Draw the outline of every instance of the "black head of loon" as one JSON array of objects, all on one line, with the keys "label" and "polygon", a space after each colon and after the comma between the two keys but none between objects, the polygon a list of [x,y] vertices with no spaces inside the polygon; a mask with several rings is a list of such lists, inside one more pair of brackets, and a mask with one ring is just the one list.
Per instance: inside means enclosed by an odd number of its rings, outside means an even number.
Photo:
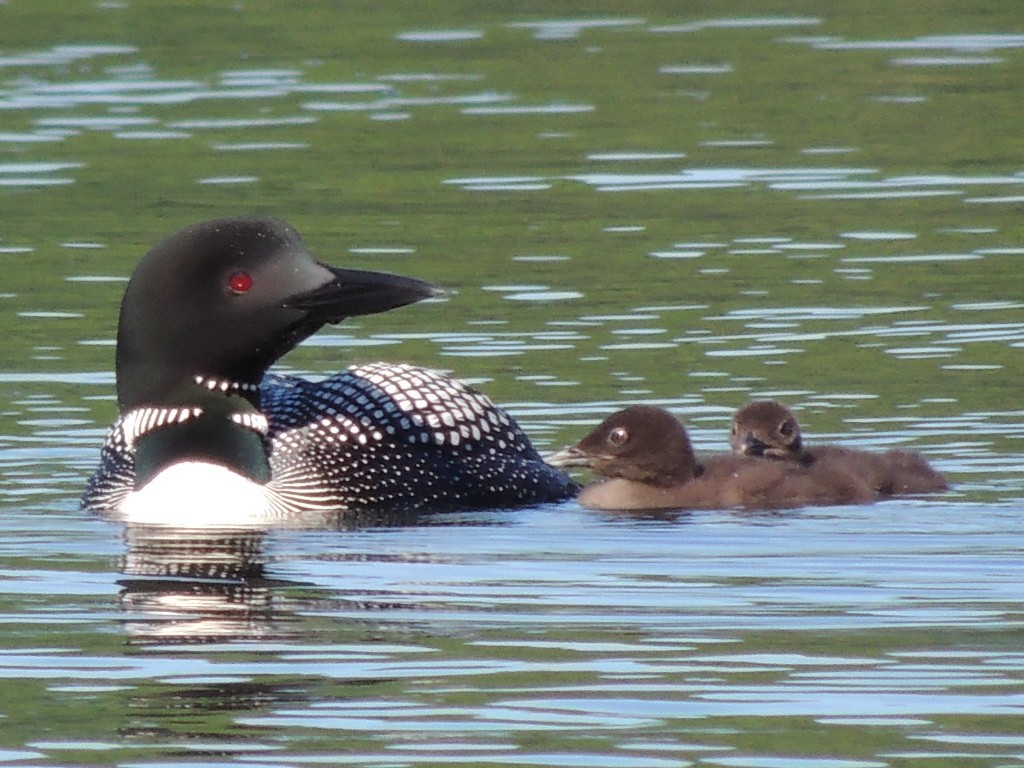
[{"label": "black head of loon", "polygon": [[319,262],[303,244],[297,231],[285,222],[263,218],[229,218],[200,223],[178,231],[155,246],[138,265],[129,282],[122,301],[117,339],[116,370],[118,403],[122,413],[142,406],[193,405],[198,391],[218,389],[244,398],[258,410],[258,386],[269,365],[327,323],[336,323],[348,317],[382,312],[440,294],[441,290],[424,281],[385,273],[335,268]]}]

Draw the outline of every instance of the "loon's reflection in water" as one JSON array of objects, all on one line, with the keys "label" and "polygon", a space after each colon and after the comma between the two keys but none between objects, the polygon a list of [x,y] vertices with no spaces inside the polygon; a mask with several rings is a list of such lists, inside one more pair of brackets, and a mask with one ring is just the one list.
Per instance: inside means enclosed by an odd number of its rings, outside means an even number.
[{"label": "loon's reflection in water", "polygon": [[126,577],[119,581],[123,588],[119,598],[120,606],[130,614],[124,626],[128,637],[139,643],[202,643],[264,639],[287,634],[286,618],[276,612],[272,595],[274,586],[287,584],[267,577],[266,530],[260,529],[210,531],[128,526],[124,534],[126,549],[121,569]]},{"label": "loon's reflection in water", "polygon": [[161,526],[126,525],[124,531],[125,551],[121,563],[119,606],[127,614],[123,625],[130,642],[137,644],[198,644],[284,640],[297,636],[295,612],[314,603],[338,601],[338,597],[320,593],[313,584],[276,577],[267,571],[274,558],[268,552],[268,541],[277,528],[352,530],[370,527],[411,525],[418,521],[414,513],[367,515],[348,512],[294,520],[283,526],[189,529]]}]

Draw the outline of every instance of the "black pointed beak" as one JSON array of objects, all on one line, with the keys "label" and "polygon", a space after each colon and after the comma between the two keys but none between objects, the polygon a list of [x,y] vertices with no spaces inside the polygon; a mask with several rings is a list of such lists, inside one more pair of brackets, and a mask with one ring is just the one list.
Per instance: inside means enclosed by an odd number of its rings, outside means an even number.
[{"label": "black pointed beak", "polygon": [[305,311],[323,322],[337,323],[348,317],[384,312],[429,298],[445,295],[445,290],[425,281],[389,273],[337,268],[320,264],[334,276],[330,281],[315,289],[291,296],[284,301],[283,307]]},{"label": "black pointed beak", "polygon": [[555,467],[586,467],[590,466],[594,458],[575,446],[570,446],[544,457],[544,461],[548,464]]}]

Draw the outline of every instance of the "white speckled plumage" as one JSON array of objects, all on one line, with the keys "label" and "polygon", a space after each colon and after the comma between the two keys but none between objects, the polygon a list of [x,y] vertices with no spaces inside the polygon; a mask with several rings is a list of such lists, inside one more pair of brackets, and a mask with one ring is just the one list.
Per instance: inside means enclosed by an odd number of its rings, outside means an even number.
[{"label": "white speckled plumage", "polygon": [[[318,383],[290,376],[268,375],[261,386],[261,414],[232,414],[232,421],[263,435],[268,446],[273,479],[264,487],[269,514],[282,516],[312,509],[408,509],[487,505],[498,499],[508,505],[540,502],[560,492],[572,492],[564,475],[545,464],[518,425],[483,394],[443,373],[407,365],[379,363],[353,367]],[[101,467],[86,493],[85,505],[98,508],[120,508],[134,486],[134,443],[141,422],[155,429],[158,417],[147,412],[160,409],[138,409],[123,416],[112,426],[103,449]]]}]

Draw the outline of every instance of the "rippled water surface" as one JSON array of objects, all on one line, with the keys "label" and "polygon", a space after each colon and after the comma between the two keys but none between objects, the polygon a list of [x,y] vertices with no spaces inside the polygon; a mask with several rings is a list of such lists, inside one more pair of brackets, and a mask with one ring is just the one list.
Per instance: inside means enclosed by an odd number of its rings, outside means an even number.
[{"label": "rippled water surface", "polygon": [[[0,384],[0,764],[165,766],[426,765],[801,768],[1024,765],[1024,462],[1021,393],[1024,166],[1020,127],[1024,29],[1016,3],[728,3],[606,3],[553,10],[550,5],[261,3],[8,2],[0,2]],[[82,513],[76,503],[114,410],[112,362],[117,303],[133,264],[158,238],[194,220],[245,212],[291,220],[324,261],[414,274],[454,289],[446,299],[327,328],[286,358],[281,368],[318,377],[349,363],[388,358],[452,370],[510,408],[542,450],[570,443],[622,403],[655,402],[685,417],[699,451],[725,451],[730,413],[751,397],[775,396],[796,408],[810,440],[918,449],[949,475],[955,490],[937,497],[774,514],[606,515],[567,504],[395,520],[317,520],[286,529],[204,532],[120,526]]]}]

